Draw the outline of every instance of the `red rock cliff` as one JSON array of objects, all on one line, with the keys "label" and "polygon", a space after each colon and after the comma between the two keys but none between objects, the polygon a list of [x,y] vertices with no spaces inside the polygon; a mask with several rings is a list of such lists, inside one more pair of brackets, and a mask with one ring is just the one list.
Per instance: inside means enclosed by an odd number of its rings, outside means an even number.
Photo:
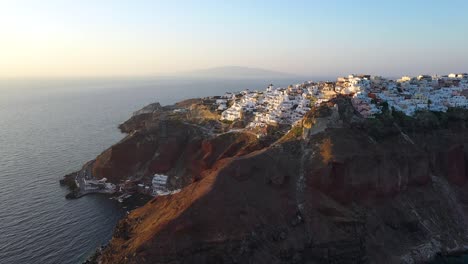
[{"label": "red rock cliff", "polygon": [[[467,216],[468,129],[461,127],[441,127],[429,130],[415,129],[404,131],[391,123],[383,133],[356,121],[351,112],[340,109],[341,126],[334,125],[309,136],[289,136],[272,145],[262,143],[255,137],[245,133],[205,135],[201,128],[183,123],[170,124],[168,130],[150,130],[132,135],[98,158],[94,170],[97,175],[120,178],[128,177],[137,170],[146,175],[156,172],[173,173],[175,181],[184,187],[180,193],[155,198],[143,207],[136,210],[120,222],[110,243],[100,258],[101,263],[369,263],[417,263],[426,261],[438,253],[459,250],[468,243]],[[319,126],[322,119],[318,116],[311,126]],[[169,131],[167,139],[162,140],[162,131]]]}]

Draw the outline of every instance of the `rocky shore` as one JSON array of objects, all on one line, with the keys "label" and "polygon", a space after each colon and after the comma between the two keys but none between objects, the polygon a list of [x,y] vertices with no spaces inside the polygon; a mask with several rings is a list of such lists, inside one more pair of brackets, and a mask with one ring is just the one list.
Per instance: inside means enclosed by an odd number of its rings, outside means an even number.
[{"label": "rocky shore", "polygon": [[348,97],[342,96],[311,110],[297,127],[271,127],[258,138],[253,131],[243,130],[240,123],[219,122],[219,114],[208,99],[191,100],[164,107],[155,104],[137,113],[120,127],[128,136],[98,156],[90,169],[96,179],[106,178],[115,185],[125,180],[148,182],[155,173],[168,175],[168,188],[182,190],[172,195],[155,197],[120,221],[108,246],[94,259],[94,263],[421,263],[433,259],[439,254],[464,251],[468,245],[468,191],[468,111],[453,109],[445,113],[422,112],[411,118],[388,112],[367,120],[355,112]]}]

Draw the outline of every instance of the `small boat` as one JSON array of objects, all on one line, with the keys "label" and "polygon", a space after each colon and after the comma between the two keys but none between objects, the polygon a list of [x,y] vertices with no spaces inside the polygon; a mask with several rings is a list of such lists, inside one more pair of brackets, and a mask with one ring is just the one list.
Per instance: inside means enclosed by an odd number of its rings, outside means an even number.
[{"label": "small boat", "polygon": [[118,202],[123,203],[124,200],[132,196],[131,194],[123,194],[117,198]]}]

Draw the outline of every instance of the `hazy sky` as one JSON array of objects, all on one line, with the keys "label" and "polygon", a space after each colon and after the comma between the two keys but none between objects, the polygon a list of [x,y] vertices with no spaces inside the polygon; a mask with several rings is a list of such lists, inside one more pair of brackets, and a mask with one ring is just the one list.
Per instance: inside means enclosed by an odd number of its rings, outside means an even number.
[{"label": "hazy sky", "polygon": [[325,76],[364,72],[387,75],[468,71],[468,1],[405,0],[381,1],[339,1],[335,0],[319,1],[273,1],[237,0],[227,1],[130,0],[0,0],[0,77],[41,76],[118,76],[159,74],[228,65],[249,66],[313,76]]}]

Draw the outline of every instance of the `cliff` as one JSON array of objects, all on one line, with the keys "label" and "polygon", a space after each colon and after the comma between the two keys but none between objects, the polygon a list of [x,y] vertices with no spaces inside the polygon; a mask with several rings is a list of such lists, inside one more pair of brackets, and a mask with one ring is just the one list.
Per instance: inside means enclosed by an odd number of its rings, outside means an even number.
[{"label": "cliff", "polygon": [[404,118],[396,113],[385,113],[372,121],[364,119],[354,112],[348,98],[337,98],[328,104],[312,110],[304,119],[301,126],[292,129],[280,139],[274,136],[259,138],[248,132],[229,133],[229,124],[220,123],[206,114],[212,111],[197,100],[183,106],[192,111],[174,111],[182,106],[164,107],[138,114],[122,125],[121,129],[129,134],[126,138],[99,156],[93,166],[93,174],[117,182],[126,179],[138,179],[143,181],[155,173],[169,174],[171,188],[182,188],[181,192],[172,195],[156,197],[144,206],[133,211],[117,225],[112,241],[99,258],[102,263],[417,263],[430,260],[437,254],[464,250],[468,244],[467,230],[468,202],[467,188],[468,172],[468,119],[465,111],[455,111],[437,116],[426,112],[415,118]]},{"label": "cliff", "polygon": [[127,121],[119,126],[122,132],[129,134],[117,144],[111,147],[98,156],[91,167],[92,175],[97,178],[107,178],[109,182],[118,183],[128,179],[136,181],[149,182],[155,173],[169,175],[169,189],[178,189],[202,178],[203,172],[212,167],[216,161],[224,158],[243,155],[264,147],[269,144],[269,140],[258,140],[253,133],[228,132],[230,126],[216,121],[219,117],[216,112],[210,111],[201,100],[188,100],[172,106],[162,107],[158,104],[153,104],[138,111]]}]

